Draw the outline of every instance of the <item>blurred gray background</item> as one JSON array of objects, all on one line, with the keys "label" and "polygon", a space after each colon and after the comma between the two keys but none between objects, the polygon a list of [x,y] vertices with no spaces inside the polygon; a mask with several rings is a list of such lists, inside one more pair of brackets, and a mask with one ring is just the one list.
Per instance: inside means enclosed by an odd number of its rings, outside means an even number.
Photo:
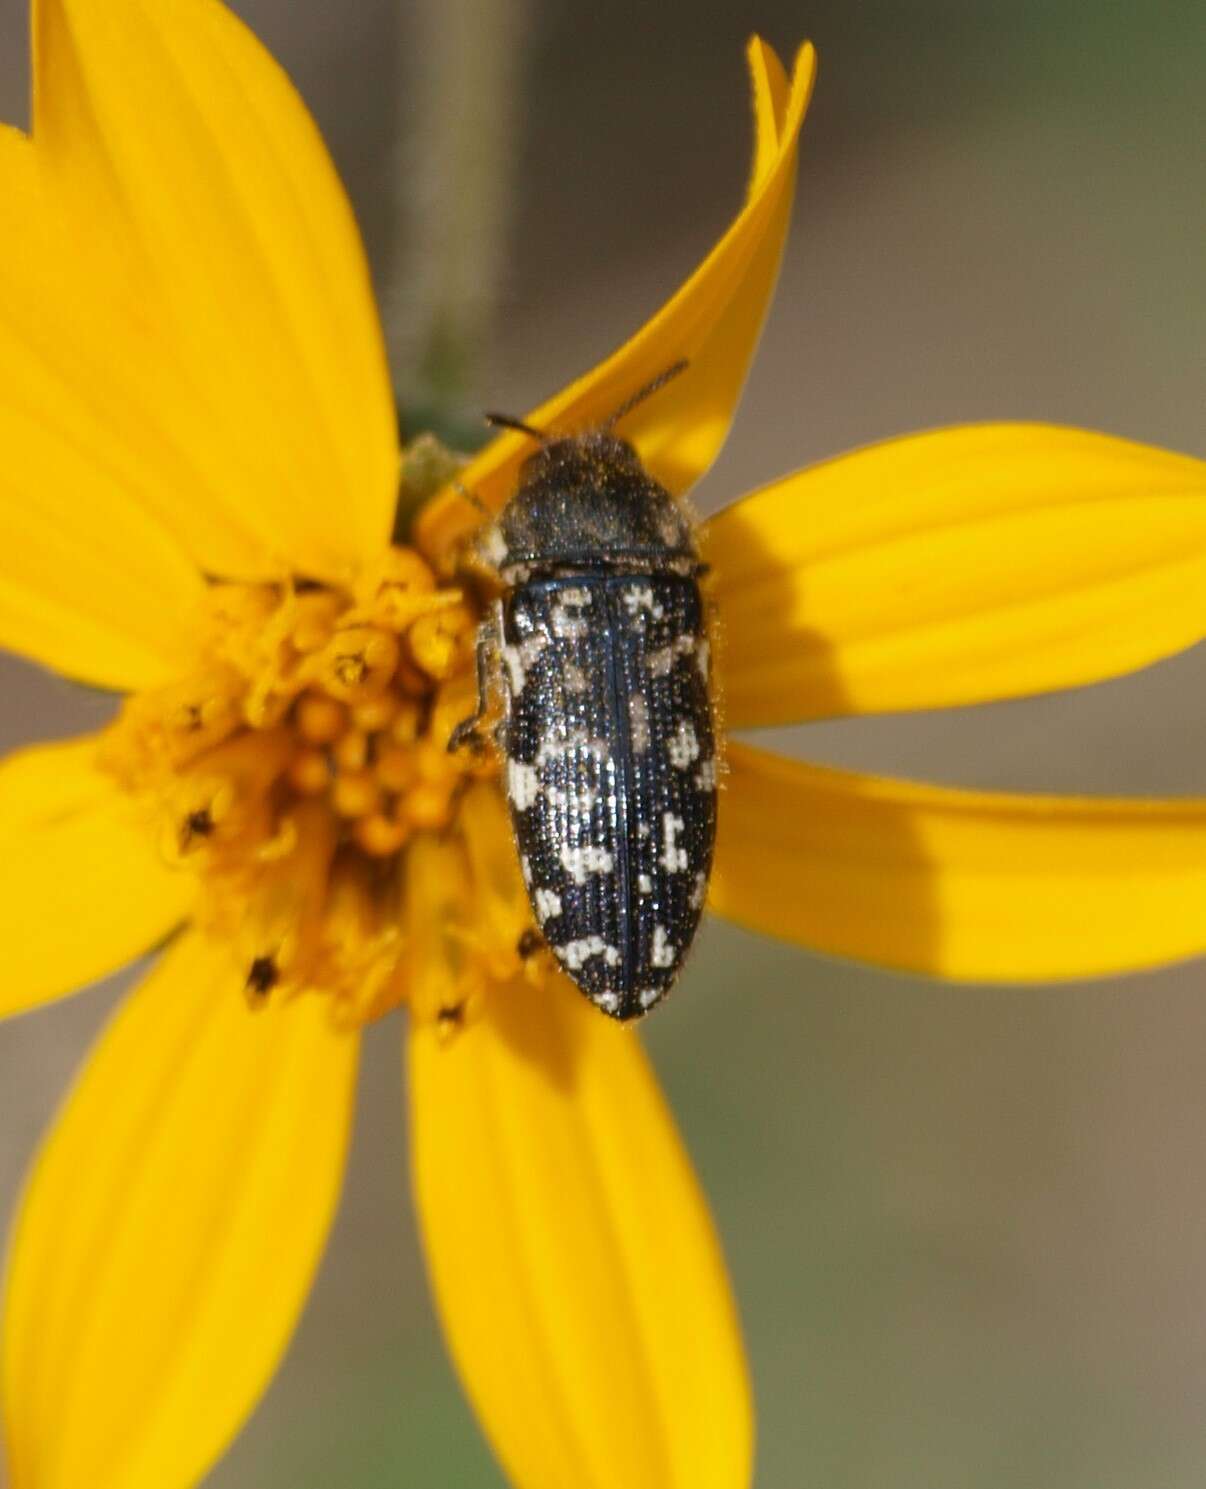
[{"label": "blurred gray background", "polygon": [[[495,186],[496,304],[479,309],[480,352],[452,369],[456,407],[524,409],[609,350],[692,268],[740,200],[750,131],[741,45],[755,27],[786,52],[807,35],[820,49],[820,77],[802,153],[798,208],[778,298],[731,442],[698,495],[706,512],[758,482],[861,441],[947,421],[1022,416],[1078,423],[1203,454],[1206,10],[1195,0],[1125,6],[1078,0],[736,0],[727,6],[532,0],[500,17],[523,42],[505,136],[487,129],[459,167]],[[759,1485],[766,1489],[994,1489],[1196,1489],[1206,1476],[1206,972],[1201,965],[1106,984],[1048,989],[952,989],[824,961],[723,927],[710,927],[674,1005],[649,1024],[649,1042],[717,1212],[743,1311],[760,1403]],[[210,1481],[217,1489],[501,1485],[445,1361],[424,1284],[407,1190],[396,1020],[371,1039],[354,1161],[333,1246],[288,1361],[261,1410]],[[432,56],[467,56],[497,7],[374,0],[244,0],[237,7],[285,63],[318,116],[354,198],[389,315],[399,385],[413,405],[438,381],[423,361],[433,288],[420,259],[441,156],[430,139]],[[1194,652],[1127,681],[1017,705],[779,731],[775,742],[815,758],[964,784],[1143,792],[1206,791],[1206,661]],[[10,1207],[33,1143],[114,994],[103,990],[0,1028],[0,1211]],[[72,732],[103,707],[15,662],[0,661],[1,744]],[[26,118],[25,0],[0,0],[0,115]]]}]

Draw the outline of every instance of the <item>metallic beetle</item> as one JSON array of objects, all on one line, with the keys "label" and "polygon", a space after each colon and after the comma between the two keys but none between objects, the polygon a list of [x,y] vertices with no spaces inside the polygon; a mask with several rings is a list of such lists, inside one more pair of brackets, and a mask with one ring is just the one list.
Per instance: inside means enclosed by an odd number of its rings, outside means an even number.
[{"label": "metallic beetle", "polygon": [[691,944],[702,912],[712,860],[716,818],[716,772],[709,647],[699,581],[702,570],[689,518],[669,492],[648,475],[632,446],[612,432],[611,424],[680,369],[676,367],[627,403],[603,428],[575,436],[548,436],[506,420],[541,440],[490,536],[490,555],[504,592],[478,640],[479,711],[453,734],[453,748],[471,734],[486,711],[491,675],[499,678],[506,708],[499,732],[505,784],[521,868],[536,922],[558,964],[599,1009],[623,1021],[644,1014],[670,990]]}]

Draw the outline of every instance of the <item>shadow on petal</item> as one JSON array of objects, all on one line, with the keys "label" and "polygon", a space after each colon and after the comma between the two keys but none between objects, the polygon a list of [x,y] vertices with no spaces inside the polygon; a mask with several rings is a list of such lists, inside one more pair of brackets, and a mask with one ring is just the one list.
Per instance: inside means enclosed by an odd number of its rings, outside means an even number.
[{"label": "shadow on petal", "polygon": [[[887,960],[877,952],[873,927],[832,940],[815,933],[813,908],[820,901],[819,884],[828,897],[840,897],[844,886],[857,893],[858,876],[846,873],[841,860],[826,861],[823,825],[799,814],[799,805],[786,790],[780,799],[751,800],[748,780],[722,769],[718,807],[718,837],[708,908],[737,924],[818,950],[876,964],[921,971],[938,967],[942,943],[941,920],[932,862],[919,836],[902,813],[884,813],[874,821],[874,834],[860,846],[894,868],[891,885],[894,932],[893,955]],[[823,635],[813,632],[805,638],[816,687],[824,696],[826,714],[852,712],[836,653]],[[786,613],[799,587],[799,576],[789,577],[759,534],[745,535],[757,568],[767,576],[760,599],[767,611]],[[725,732],[726,635],[722,611],[713,620],[714,670],[721,739]],[[847,926],[856,927],[860,916],[875,918],[873,902],[845,905]],[[707,527],[703,528],[704,557],[720,570],[724,551],[709,551]],[[810,698],[800,712],[808,717],[819,712]]]},{"label": "shadow on petal", "polygon": [[559,977],[560,987],[553,989],[536,987],[521,979],[487,999],[482,1019],[512,1052],[553,1084],[564,1095],[571,1095],[579,1081],[583,1062],[589,1055],[583,1022],[579,1020],[555,1020],[542,1016],[540,1003],[551,996],[562,997],[572,990],[574,997],[581,997],[564,978]]}]

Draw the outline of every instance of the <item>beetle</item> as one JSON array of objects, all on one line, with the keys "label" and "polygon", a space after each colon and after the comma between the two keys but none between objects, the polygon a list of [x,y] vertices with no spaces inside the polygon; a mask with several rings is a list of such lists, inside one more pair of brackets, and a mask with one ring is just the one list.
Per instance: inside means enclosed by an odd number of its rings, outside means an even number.
[{"label": "beetle", "polygon": [[492,423],[522,430],[539,443],[521,467],[517,488],[481,545],[503,588],[492,617],[478,632],[478,711],[454,730],[449,749],[471,740],[488,709],[492,678],[501,684],[504,706],[498,737],[516,847],[535,922],[560,967],[600,1010],[622,1021],[641,1016],[670,991],[700,922],[711,867],[716,827],[716,764],[709,642],[700,580],[703,573],[691,520],[670,492],[647,472],[633,446],[613,432],[617,421],[686,367],[680,362],[642,389],[601,426],[576,434],[549,434],[502,415],[488,416]]}]

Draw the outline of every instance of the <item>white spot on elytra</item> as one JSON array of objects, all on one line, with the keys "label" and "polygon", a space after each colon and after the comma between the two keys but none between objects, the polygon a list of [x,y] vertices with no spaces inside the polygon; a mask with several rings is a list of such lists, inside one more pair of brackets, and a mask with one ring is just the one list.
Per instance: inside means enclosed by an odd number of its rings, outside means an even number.
[{"label": "white spot on elytra", "polygon": [[643,821],[638,824],[637,830],[639,839],[647,839],[651,834],[651,830],[650,825]]},{"label": "white spot on elytra", "polygon": [[521,870],[524,881],[526,885],[530,886],[532,882],[532,869],[530,859],[526,854],[521,857]]},{"label": "white spot on elytra", "polygon": [[669,940],[664,927],[660,924],[655,924],[654,928],[650,959],[653,966],[664,968],[673,966],[676,954],[676,948]]},{"label": "white spot on elytra", "polygon": [[700,792],[710,792],[716,790],[717,780],[715,758],[709,758],[700,762],[699,768],[695,775],[695,783]]},{"label": "white spot on elytra", "polygon": [[689,904],[691,909],[698,910],[702,905],[706,896],[707,880],[705,873],[700,872],[696,874],[694,884],[689,897]]},{"label": "white spot on elytra", "polygon": [[608,748],[603,740],[590,738],[583,729],[573,729],[567,733],[554,726],[541,740],[536,759],[538,767],[550,759],[561,760],[572,755],[580,754],[589,755],[602,762],[608,758]]},{"label": "white spot on elytra", "polygon": [[502,655],[508,671],[512,695],[517,698],[523,692],[527,679],[527,672],[548,644],[548,636],[542,632],[537,632],[526,638],[518,645],[507,644],[502,647]]},{"label": "white spot on elytra", "polygon": [[667,753],[673,767],[680,770],[686,770],[699,756],[700,748],[695,731],[691,723],[686,720],[680,720],[676,732],[667,742]]},{"label": "white spot on elytra", "polygon": [[542,925],[549,919],[558,916],[562,913],[562,901],[560,895],[555,891],[545,888],[537,888],[534,895],[535,907],[538,918]]},{"label": "white spot on elytra", "polygon": [[638,889],[640,894],[651,894],[653,889],[653,883],[651,877],[647,874],[642,872],[638,876]]},{"label": "white spot on elytra", "polygon": [[506,763],[507,793],[516,810],[521,813],[531,807],[539,795],[540,785],[535,766],[509,758]]},{"label": "white spot on elytra", "polygon": [[555,599],[551,614],[552,630],[557,637],[564,639],[580,639],[588,633],[589,623],[581,612],[590,606],[593,600],[587,589],[572,588],[561,591]]},{"label": "white spot on elytra", "polygon": [[634,692],[629,695],[628,704],[631,744],[635,753],[643,753],[648,749],[650,742],[650,730],[648,702],[642,693]]},{"label": "white spot on elytra", "polygon": [[640,1003],[643,1008],[647,1009],[660,998],[664,989],[654,986],[640,990],[638,997]]},{"label": "white spot on elytra", "polygon": [[586,672],[580,666],[568,661],[564,666],[561,673],[567,693],[579,693],[588,691],[590,685]]},{"label": "white spot on elytra", "polygon": [[672,648],[667,646],[648,653],[645,660],[651,676],[656,677],[667,676],[670,671],[674,660]]},{"label": "white spot on elytra", "polygon": [[658,860],[669,873],[685,870],[688,866],[688,852],[676,844],[677,834],[685,828],[684,818],[670,812],[664,812],[662,818],[664,846],[663,851]]},{"label": "white spot on elytra", "polygon": [[590,995],[598,1007],[608,1012],[615,1012],[619,1006],[619,995],[616,991],[608,990]]},{"label": "white spot on elytra", "polygon": [[562,609],[555,609],[552,618],[552,624],[554,633],[558,638],[566,640],[581,640],[588,632],[588,623],[583,617],[574,615]]},{"label": "white spot on elytra", "polygon": [[655,600],[652,587],[645,585],[626,590],[623,595],[623,601],[630,617],[634,618],[641,613],[647,613],[657,620],[664,616],[664,607]]},{"label": "white spot on elytra", "polygon": [[701,676],[706,684],[709,678],[710,660],[710,643],[706,638],[701,638],[697,641],[696,650],[696,660]]},{"label": "white spot on elytra", "polygon": [[502,656],[508,670],[512,696],[518,697],[523,691],[526,680],[526,674],[521,660],[519,648],[510,644],[505,644],[502,649]]},{"label": "white spot on elytra", "polygon": [[617,966],[620,961],[620,953],[616,947],[606,944],[601,936],[596,934],[566,944],[555,949],[556,956],[571,970],[580,970],[586,961],[596,956],[602,956],[607,966]]},{"label": "white spot on elytra", "polygon": [[560,862],[576,884],[583,884],[588,874],[597,873],[609,873],[613,867],[613,856],[608,850],[591,845],[577,847],[563,844],[560,850]]},{"label": "white spot on elytra", "polygon": [[694,654],[697,649],[697,638],[689,633],[683,633],[676,637],[673,642],[646,655],[645,662],[651,675],[655,677],[668,676],[676,659],[680,656]]},{"label": "white spot on elytra", "polygon": [[575,790],[569,791],[550,783],[545,789],[547,799],[553,808],[570,816],[581,818],[589,816],[598,798],[598,793],[588,785],[578,784]]}]

